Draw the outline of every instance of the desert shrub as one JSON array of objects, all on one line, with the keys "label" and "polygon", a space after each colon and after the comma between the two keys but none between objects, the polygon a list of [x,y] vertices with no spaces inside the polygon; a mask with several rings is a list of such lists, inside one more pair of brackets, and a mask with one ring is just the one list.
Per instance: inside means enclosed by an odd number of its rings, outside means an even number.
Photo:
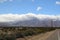
[{"label": "desert shrub", "polygon": [[16,40],[16,36],[13,34],[9,34],[11,35],[7,34],[0,34],[0,40]]},{"label": "desert shrub", "polygon": [[5,39],[8,40],[16,40],[16,39],[15,35],[11,35],[13,34],[4,36]]},{"label": "desert shrub", "polygon": [[16,38],[24,38],[24,36],[23,32],[17,32],[16,34]]},{"label": "desert shrub", "polygon": [[[0,40],[16,40],[16,38],[24,38],[26,36],[30,36],[42,33],[46,33],[44,32],[55,30],[57,28],[50,28],[46,27],[48,28],[44,27],[46,28],[42,27],[44,28],[40,27],[27,27],[17,28],[13,27],[9,28],[10,27],[6,28],[1,28],[0,31]],[[12,34],[7,34],[10,33]]]},{"label": "desert shrub", "polygon": [[26,36],[30,36],[34,33],[31,31],[27,31],[23,34]]}]

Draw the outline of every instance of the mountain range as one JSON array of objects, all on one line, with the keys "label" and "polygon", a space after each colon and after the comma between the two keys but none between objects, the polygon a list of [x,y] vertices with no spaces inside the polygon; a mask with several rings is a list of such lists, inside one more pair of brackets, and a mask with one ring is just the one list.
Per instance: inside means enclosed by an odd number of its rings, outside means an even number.
[{"label": "mountain range", "polygon": [[[27,27],[25,26],[32,27],[60,27],[60,18],[56,18],[55,16],[47,16],[49,15],[43,16],[44,15],[40,16],[42,15],[38,15],[38,17],[32,14],[33,15],[27,14],[29,15],[25,15],[22,17],[22,21],[20,17],[20,19],[18,18],[20,20],[16,20],[7,22],[0,22],[0,26],[8,26],[6,27],[13,26],[24,26]],[[20,15],[19,14],[19,16],[20,16]]]}]

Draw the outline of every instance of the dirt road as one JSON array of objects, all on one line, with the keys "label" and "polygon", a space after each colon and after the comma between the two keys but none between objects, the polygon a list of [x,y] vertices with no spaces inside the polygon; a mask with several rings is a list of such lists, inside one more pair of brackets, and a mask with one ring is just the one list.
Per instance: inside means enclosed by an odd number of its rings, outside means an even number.
[{"label": "dirt road", "polygon": [[19,38],[16,40],[58,40],[58,30],[53,30],[55,31],[51,31],[46,33],[38,34],[40,35],[31,36],[23,38]]}]

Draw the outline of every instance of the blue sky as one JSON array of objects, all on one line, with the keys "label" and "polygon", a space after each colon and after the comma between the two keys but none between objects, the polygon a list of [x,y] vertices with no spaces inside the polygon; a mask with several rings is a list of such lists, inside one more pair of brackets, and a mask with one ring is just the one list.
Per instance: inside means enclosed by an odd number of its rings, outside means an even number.
[{"label": "blue sky", "polygon": [[49,14],[54,15],[60,15],[60,0],[0,0],[0,14],[6,14],[10,13],[17,14],[24,14],[29,13],[42,14],[47,14],[51,15]]}]

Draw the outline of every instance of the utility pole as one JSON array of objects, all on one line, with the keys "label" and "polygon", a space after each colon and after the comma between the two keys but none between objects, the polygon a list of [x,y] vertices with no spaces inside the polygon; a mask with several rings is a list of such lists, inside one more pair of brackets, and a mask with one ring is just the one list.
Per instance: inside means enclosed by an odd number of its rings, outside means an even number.
[{"label": "utility pole", "polygon": [[51,27],[53,27],[53,20],[51,18]]}]

